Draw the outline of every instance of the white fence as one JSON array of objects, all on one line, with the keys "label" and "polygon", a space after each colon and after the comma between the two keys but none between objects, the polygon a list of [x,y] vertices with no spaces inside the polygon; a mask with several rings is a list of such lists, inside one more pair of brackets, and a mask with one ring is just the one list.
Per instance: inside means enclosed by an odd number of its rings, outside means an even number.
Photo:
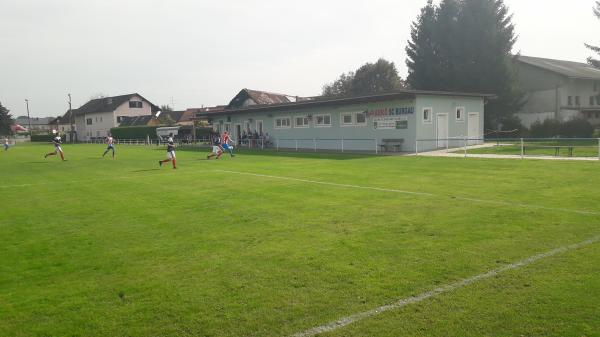
[{"label": "white fence", "polygon": [[497,138],[493,139],[489,138],[449,138],[445,139],[416,139],[415,154],[434,151],[441,151],[464,154],[465,158],[470,154],[489,154],[498,155],[517,156],[523,159],[529,157],[561,157],[592,158],[600,160],[600,138]]}]

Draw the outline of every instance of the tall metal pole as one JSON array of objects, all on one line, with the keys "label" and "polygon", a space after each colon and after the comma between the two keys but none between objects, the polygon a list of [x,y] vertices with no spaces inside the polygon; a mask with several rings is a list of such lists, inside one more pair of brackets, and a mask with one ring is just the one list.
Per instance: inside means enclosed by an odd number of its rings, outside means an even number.
[{"label": "tall metal pole", "polygon": [[29,107],[29,100],[27,99],[25,99],[26,106],[28,119],[29,130],[30,140],[31,141],[32,134],[31,121]]},{"label": "tall metal pole", "polygon": [[71,121],[71,130],[70,135],[71,139],[71,143],[74,143],[74,121],[74,117],[72,111],[71,96],[70,92],[68,95],[69,113]]}]

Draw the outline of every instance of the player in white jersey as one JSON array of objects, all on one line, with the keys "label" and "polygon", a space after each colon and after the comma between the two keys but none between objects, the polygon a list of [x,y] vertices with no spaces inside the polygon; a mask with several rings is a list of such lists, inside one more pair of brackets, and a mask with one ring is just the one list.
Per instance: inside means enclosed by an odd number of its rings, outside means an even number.
[{"label": "player in white jersey", "polygon": [[167,141],[167,159],[159,161],[159,166],[162,166],[162,164],[171,161],[173,166],[173,169],[177,169],[176,164],[175,144],[173,138],[173,134],[170,134],[170,135]]},{"label": "player in white jersey", "polygon": [[103,154],[102,157],[104,157],[108,152],[112,150],[112,156],[114,159],[115,155],[114,140],[111,134],[108,134],[108,137],[106,138],[107,148]]},{"label": "player in white jersey", "polygon": [[3,145],[6,152],[8,150],[9,146],[9,142],[8,138],[5,138],[4,141],[4,145]]},{"label": "player in white jersey", "polygon": [[59,134],[56,134],[56,130],[52,133],[55,133],[56,135],[53,139],[52,143],[53,143],[55,149],[54,152],[47,153],[44,157],[46,158],[49,156],[60,154],[62,161],[65,161],[64,154],[61,146],[62,140]]}]

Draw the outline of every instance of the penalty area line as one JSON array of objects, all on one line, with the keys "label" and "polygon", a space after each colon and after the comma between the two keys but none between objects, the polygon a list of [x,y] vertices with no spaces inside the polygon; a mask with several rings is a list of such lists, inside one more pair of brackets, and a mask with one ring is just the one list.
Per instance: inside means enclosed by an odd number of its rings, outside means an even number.
[{"label": "penalty area line", "polygon": [[347,326],[361,320],[375,316],[390,310],[399,309],[408,305],[418,303],[433,297],[465,287],[469,285],[495,276],[508,271],[525,267],[537,261],[570,251],[594,244],[600,241],[600,235],[587,240],[574,244],[557,248],[544,253],[538,254],[508,265],[480,274],[440,287],[434,289],[412,297],[401,299],[391,304],[385,305],[366,311],[347,316],[320,326],[315,327],[292,335],[292,337],[311,337],[322,333],[334,331]]},{"label": "penalty area line", "polygon": [[269,175],[263,174],[236,171],[226,170],[212,170],[215,172],[252,176],[272,179],[285,180],[320,185],[368,190],[394,193],[427,197],[448,198],[455,200],[459,200],[485,204],[493,204],[503,206],[523,208],[544,210],[549,211],[559,211],[568,213],[572,213],[584,215],[600,216],[600,212],[589,211],[585,210],[575,210],[563,208],[548,207],[544,206],[530,204],[514,203],[503,201],[490,200],[456,196],[446,196],[425,192],[419,192],[395,189],[383,188],[348,184],[336,183],[320,181],[290,177]]}]

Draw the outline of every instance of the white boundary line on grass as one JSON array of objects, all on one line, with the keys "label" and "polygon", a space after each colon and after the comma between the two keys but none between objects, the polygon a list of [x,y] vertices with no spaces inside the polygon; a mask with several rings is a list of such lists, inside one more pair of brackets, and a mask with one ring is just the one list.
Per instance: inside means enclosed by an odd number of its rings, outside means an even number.
[{"label": "white boundary line on grass", "polygon": [[437,195],[432,193],[411,191],[365,186],[327,182],[289,177],[243,172],[227,170],[212,170],[217,172],[251,176],[274,179],[300,182],[314,184],[332,186],[345,188],[349,188],[387,192],[402,194],[430,197],[446,197],[455,200],[469,201],[479,203],[492,204],[513,207],[536,209],[551,211],[557,211],[587,215],[600,216],[600,212],[581,210],[575,210],[563,208],[549,207],[537,205],[508,202],[465,197],[460,197]]},{"label": "white boundary line on grass", "polygon": [[579,243],[561,247],[547,252],[538,254],[508,265],[443,286],[434,289],[412,297],[401,299],[391,304],[381,306],[370,310],[347,316],[320,326],[292,335],[292,337],[311,337],[319,334],[336,330],[344,327],[361,320],[378,315],[384,312],[404,307],[411,304],[418,303],[430,298],[462,288],[479,281],[488,279],[502,273],[512,270],[527,266],[539,260],[547,258],[569,251],[575,250],[596,243],[600,240],[600,235]]}]

